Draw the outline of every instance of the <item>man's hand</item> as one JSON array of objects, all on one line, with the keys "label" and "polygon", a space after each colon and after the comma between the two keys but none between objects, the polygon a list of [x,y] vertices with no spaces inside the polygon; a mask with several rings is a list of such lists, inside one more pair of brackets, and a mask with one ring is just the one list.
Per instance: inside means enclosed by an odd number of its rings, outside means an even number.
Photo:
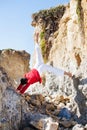
[{"label": "man's hand", "polygon": [[66,72],[65,70],[64,75],[67,75],[72,78],[72,74],[70,72]]}]

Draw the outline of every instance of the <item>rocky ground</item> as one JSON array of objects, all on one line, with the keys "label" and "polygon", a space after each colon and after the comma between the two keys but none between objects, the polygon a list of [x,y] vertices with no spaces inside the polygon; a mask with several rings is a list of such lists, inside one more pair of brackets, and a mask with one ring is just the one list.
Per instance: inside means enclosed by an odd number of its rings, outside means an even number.
[{"label": "rocky ground", "polygon": [[[75,100],[76,97],[70,96],[66,96],[61,93],[62,94],[58,94],[58,91],[60,89],[56,88],[55,88],[51,86],[50,88],[39,84],[39,83],[34,84],[36,85],[32,85],[28,92],[23,95],[21,95],[15,92],[15,88],[11,82],[10,79],[5,72],[3,68],[0,68],[0,93],[1,91],[0,100],[0,130],[54,130],[52,129],[59,130],[86,130],[87,128],[87,123],[86,116],[84,116],[85,111],[80,112],[81,107],[81,104],[83,105],[83,102],[80,104],[81,97],[83,95],[80,95],[79,101],[78,105]],[[73,78],[75,85],[78,85],[79,81],[75,78]],[[87,109],[86,108],[85,105],[83,108]],[[54,89],[58,89],[58,90],[57,90]]]}]

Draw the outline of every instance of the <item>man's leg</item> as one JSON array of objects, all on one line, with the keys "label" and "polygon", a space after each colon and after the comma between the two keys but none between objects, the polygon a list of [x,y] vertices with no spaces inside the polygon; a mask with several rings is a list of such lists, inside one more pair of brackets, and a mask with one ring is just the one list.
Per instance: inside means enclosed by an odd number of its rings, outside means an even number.
[{"label": "man's leg", "polygon": [[52,67],[51,65],[43,64],[39,66],[37,70],[39,71],[40,75],[44,73],[45,72],[50,72],[57,76],[63,76],[64,75],[64,71],[58,68]]},{"label": "man's leg", "polygon": [[38,43],[35,43],[35,57],[36,63],[34,67],[35,68],[37,69],[40,65],[44,63],[43,58],[41,52],[41,50]]}]

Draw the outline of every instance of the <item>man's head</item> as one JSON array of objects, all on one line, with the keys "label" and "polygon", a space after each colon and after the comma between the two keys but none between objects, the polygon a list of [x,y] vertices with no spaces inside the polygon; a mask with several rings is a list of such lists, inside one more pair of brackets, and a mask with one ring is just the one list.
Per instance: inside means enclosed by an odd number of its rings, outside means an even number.
[{"label": "man's head", "polygon": [[26,84],[28,79],[26,78],[21,78],[20,82],[21,82],[22,85]]}]

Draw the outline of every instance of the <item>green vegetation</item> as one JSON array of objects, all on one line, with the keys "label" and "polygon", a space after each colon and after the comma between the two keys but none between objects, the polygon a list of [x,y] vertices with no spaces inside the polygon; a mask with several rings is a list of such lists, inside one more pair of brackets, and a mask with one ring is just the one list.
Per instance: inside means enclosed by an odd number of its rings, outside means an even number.
[{"label": "green vegetation", "polygon": [[43,39],[45,34],[45,31],[42,31],[40,34],[40,39]]},{"label": "green vegetation", "polygon": [[44,56],[45,50],[45,39],[42,39],[40,43],[41,51],[42,49],[42,53]]},{"label": "green vegetation", "polygon": [[77,0],[77,5],[76,12],[78,16],[78,22],[81,22],[81,0]]},{"label": "green vegetation", "polygon": [[13,51],[15,49],[8,48],[6,49],[2,49],[8,51],[10,50]]},{"label": "green vegetation", "polygon": [[42,53],[43,59],[44,57],[44,61],[46,64],[46,56],[45,58],[46,50],[46,46],[45,33],[43,30],[40,34],[40,45]]},{"label": "green vegetation", "polygon": [[63,5],[61,5],[59,6],[45,10],[41,10],[37,13],[34,13],[32,16],[32,17],[36,22],[40,19],[38,18],[42,18],[44,20],[49,18],[50,17],[58,18],[58,17],[60,13],[63,14],[65,10],[65,6]]}]

